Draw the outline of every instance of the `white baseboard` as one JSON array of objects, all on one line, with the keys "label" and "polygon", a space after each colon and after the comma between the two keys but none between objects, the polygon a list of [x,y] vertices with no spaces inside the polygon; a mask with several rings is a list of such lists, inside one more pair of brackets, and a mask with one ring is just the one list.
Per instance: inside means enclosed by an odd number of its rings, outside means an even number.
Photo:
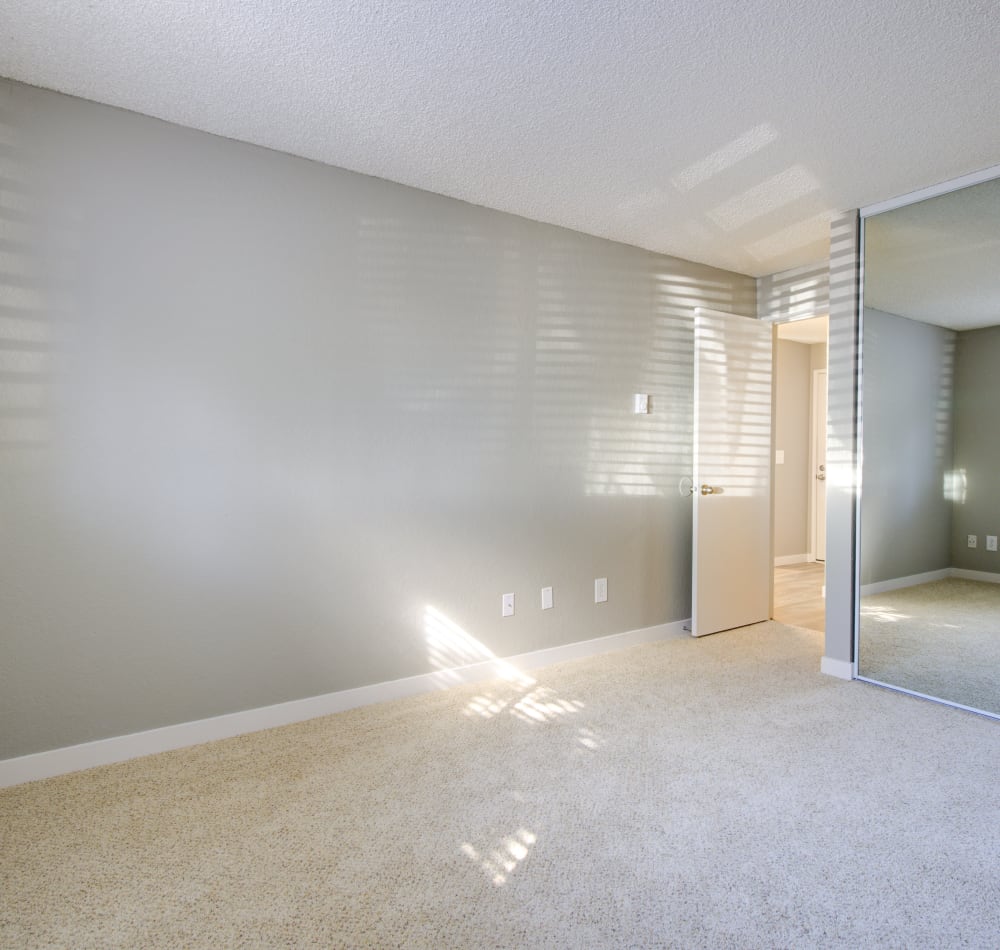
[{"label": "white baseboard", "polygon": [[807,554],[797,554],[795,555],[789,555],[774,557],[774,567],[786,566],[809,562],[813,559]]},{"label": "white baseboard", "polygon": [[853,680],[853,666],[851,662],[845,661],[823,656],[821,659],[821,665],[820,670],[822,674],[828,675],[842,679],[849,680]]},{"label": "white baseboard", "polygon": [[861,593],[862,597],[946,579],[953,576],[951,567],[929,572],[890,579],[861,586]]},{"label": "white baseboard", "polygon": [[362,706],[434,691],[461,684],[500,678],[519,678],[526,671],[558,663],[602,654],[644,643],[689,636],[690,619],[539,650],[503,659],[494,659],[462,667],[414,676],[282,703],[80,744],[0,761],[0,788],[94,767],[294,723]]},{"label": "white baseboard", "polygon": [[1000,573],[988,572],[956,568],[946,568],[940,570],[898,578],[861,586],[861,596],[867,596],[950,578],[969,580],[1000,584]]},{"label": "white baseboard", "polygon": [[966,569],[952,568],[950,571],[950,577],[958,579],[962,579],[992,583],[1000,583],[1000,573],[988,572]]}]

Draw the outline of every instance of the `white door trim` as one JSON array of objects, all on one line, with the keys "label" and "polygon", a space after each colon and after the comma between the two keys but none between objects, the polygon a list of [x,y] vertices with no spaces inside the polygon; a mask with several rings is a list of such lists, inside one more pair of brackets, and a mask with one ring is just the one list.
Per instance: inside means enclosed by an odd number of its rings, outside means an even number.
[{"label": "white door trim", "polygon": [[818,432],[823,432],[825,437],[826,419],[817,420],[819,381],[820,375],[827,379],[828,369],[813,369],[811,379],[810,398],[809,461],[810,481],[808,515],[809,525],[808,557],[810,561],[816,561],[818,553],[817,534],[817,495],[818,481],[816,477],[818,464],[817,439]]}]

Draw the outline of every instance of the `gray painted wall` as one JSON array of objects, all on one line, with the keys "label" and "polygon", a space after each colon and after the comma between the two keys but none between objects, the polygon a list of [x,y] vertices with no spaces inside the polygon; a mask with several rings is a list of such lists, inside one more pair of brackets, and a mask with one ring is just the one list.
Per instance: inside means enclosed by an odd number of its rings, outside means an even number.
[{"label": "gray painted wall", "polygon": [[775,386],[775,425],[774,448],[784,452],[784,463],[775,465],[774,552],[776,558],[808,554],[810,393],[811,389],[811,345],[779,339],[777,351]]},{"label": "gray painted wall", "polygon": [[[755,281],[5,81],[0,84],[0,274],[0,758],[331,691],[689,617],[691,504],[676,485],[691,469],[692,307],[754,313]],[[609,577],[609,603],[593,605],[593,579]],[[651,415],[630,414],[635,392],[652,394]],[[500,619],[500,594],[517,592],[516,617]],[[556,609],[540,612],[539,588],[554,585]]]},{"label": "gray painted wall", "polygon": [[944,494],[945,474],[954,469],[952,419],[956,336],[955,332],[865,307],[863,329],[863,445],[861,527],[861,584],[865,584],[942,569],[951,566],[952,502]]},{"label": "gray painted wall", "polygon": [[802,318],[828,314],[830,306],[830,274],[828,261],[775,273],[759,278],[757,282],[757,299],[758,315],[761,319],[772,318]]},{"label": "gray painted wall", "polygon": [[[997,422],[1000,405],[1000,326],[985,329],[964,331],[957,334],[955,376],[954,467],[965,474],[965,498],[953,506],[952,566],[979,571],[1000,572],[1000,554],[986,551],[986,534],[1000,535],[1000,433]],[[969,533],[978,535],[978,547],[970,550],[966,544]]]}]

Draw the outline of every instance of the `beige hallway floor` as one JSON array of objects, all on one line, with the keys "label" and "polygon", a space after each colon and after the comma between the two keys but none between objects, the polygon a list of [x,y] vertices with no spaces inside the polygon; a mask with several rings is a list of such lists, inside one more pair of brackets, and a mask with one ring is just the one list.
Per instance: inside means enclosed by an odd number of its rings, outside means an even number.
[{"label": "beige hallway floor", "polygon": [[774,568],[774,599],[773,618],[780,622],[821,632],[825,631],[825,601],[823,595],[825,580],[825,564],[821,562],[812,562]]}]

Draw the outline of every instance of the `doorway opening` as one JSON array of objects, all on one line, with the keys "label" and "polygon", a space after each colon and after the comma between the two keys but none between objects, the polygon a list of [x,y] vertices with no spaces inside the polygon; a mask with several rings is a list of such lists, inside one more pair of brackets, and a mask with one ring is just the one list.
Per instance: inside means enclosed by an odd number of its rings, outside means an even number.
[{"label": "doorway opening", "polygon": [[781,622],[820,631],[825,631],[826,488],[826,437],[828,317],[817,317],[778,324],[775,346],[774,377],[773,481],[772,532],[774,548],[772,618]]}]

